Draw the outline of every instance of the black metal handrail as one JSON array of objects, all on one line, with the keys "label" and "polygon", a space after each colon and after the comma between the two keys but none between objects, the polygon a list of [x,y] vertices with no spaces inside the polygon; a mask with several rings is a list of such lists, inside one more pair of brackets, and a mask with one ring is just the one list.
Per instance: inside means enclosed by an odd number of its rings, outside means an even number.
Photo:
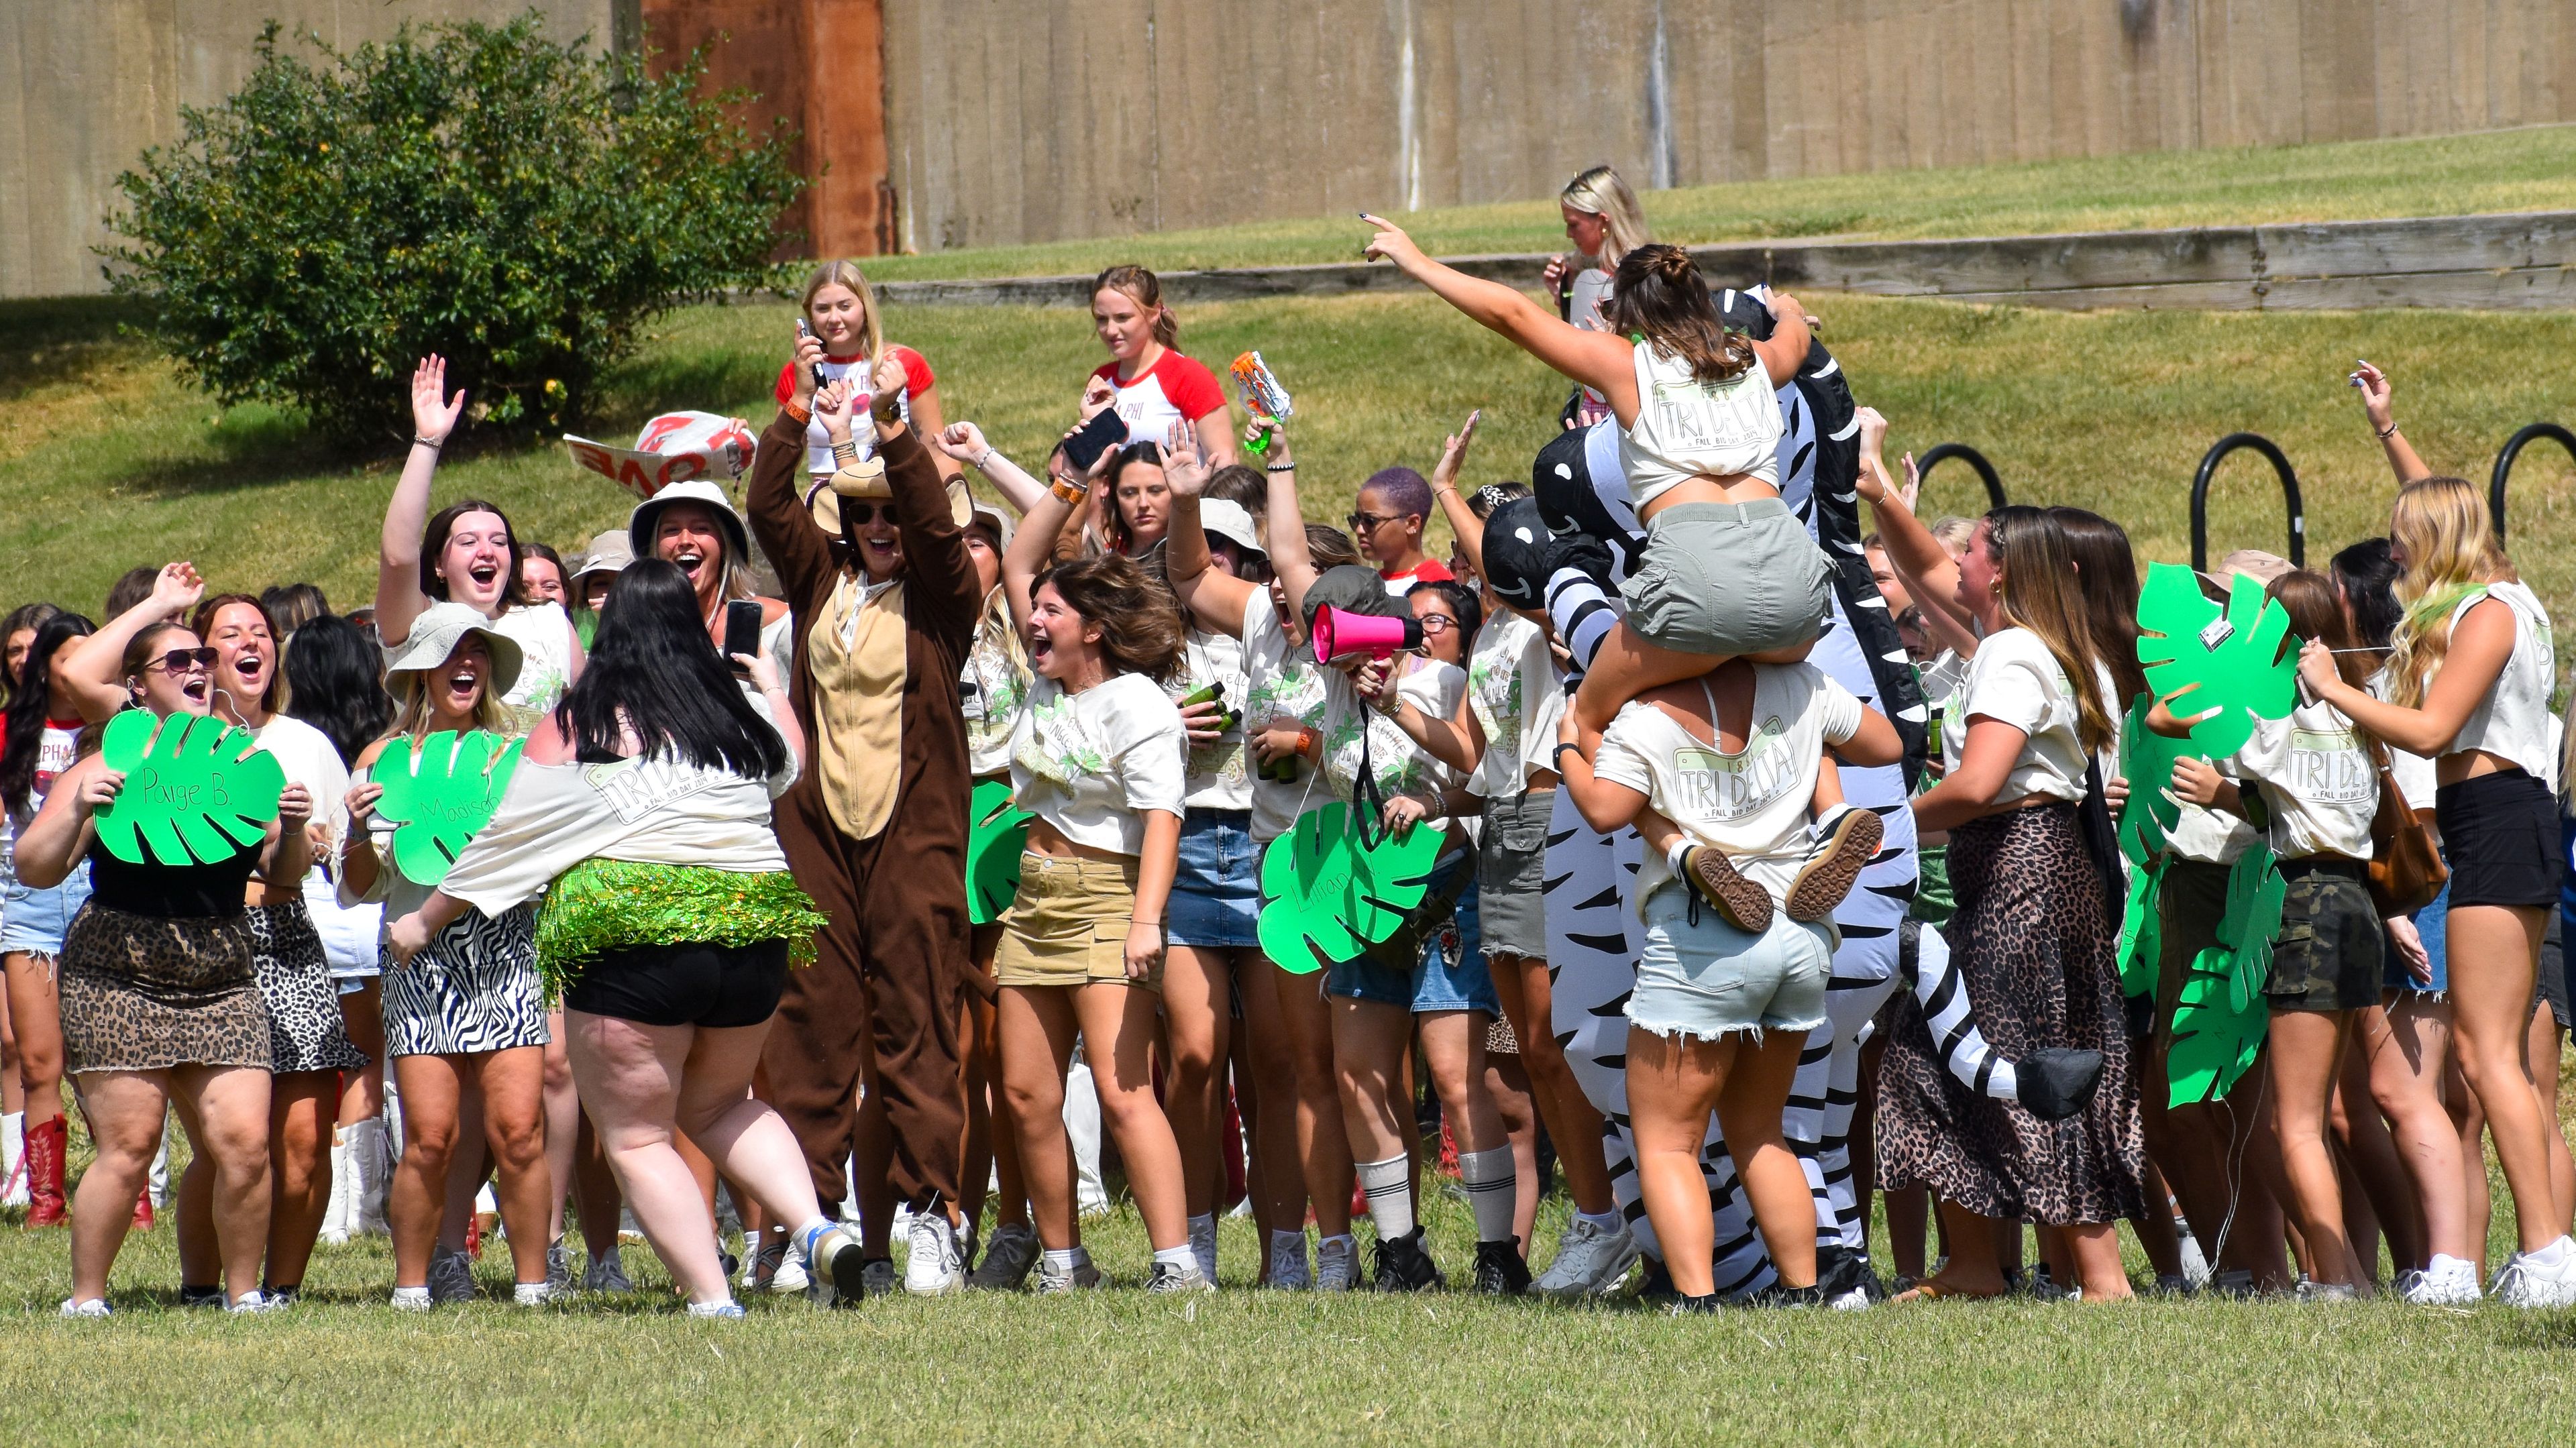
[{"label": "black metal handrail", "polygon": [[2539,439],[2554,441],[2576,459],[2576,433],[2554,422],[2538,421],[2525,426],[2512,435],[2497,456],[2491,473],[2489,498],[2494,530],[2500,545],[2504,540],[2506,528],[2506,502],[2508,478],[2526,444]]},{"label": "black metal handrail", "polygon": [[1931,472],[1938,463],[1955,457],[1965,462],[1980,476],[1992,508],[2004,507],[2008,501],[2005,489],[1993,464],[1978,449],[1962,443],[1949,442],[1934,446],[1922,454],[1916,463],[1918,478],[1927,483]]},{"label": "black metal handrail", "polygon": [[2193,569],[2207,571],[2207,494],[2219,463],[2235,450],[2251,448],[2271,463],[2281,485],[2288,515],[2288,561],[2295,567],[2304,567],[2304,508],[2295,472],[2281,450],[2267,438],[2247,431],[2224,436],[2207,451],[2197,469],[2190,496],[2190,517]]}]

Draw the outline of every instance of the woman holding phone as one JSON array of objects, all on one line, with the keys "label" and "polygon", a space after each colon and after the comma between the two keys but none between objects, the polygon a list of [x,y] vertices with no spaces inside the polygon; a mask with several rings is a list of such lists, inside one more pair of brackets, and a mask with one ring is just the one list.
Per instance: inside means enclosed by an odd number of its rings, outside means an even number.
[{"label": "woman holding phone", "polygon": [[1105,269],[1094,281],[1092,307],[1095,330],[1112,358],[1094,371],[1084,392],[1085,412],[1106,401],[1124,422],[1128,440],[1160,440],[1170,436],[1175,424],[1186,424],[1196,435],[1210,469],[1221,468],[1236,461],[1222,390],[1208,368],[1177,350],[1179,328],[1176,318],[1162,301],[1157,277],[1145,268],[1125,264]]}]

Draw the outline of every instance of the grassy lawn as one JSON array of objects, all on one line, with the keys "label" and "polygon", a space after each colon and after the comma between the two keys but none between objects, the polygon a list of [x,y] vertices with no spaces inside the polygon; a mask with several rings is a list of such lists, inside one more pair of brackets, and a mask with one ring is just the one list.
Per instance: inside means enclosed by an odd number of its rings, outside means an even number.
[{"label": "grassy lawn", "polygon": [[[1955,237],[2541,210],[2576,206],[2576,127],[2558,126],[2470,135],[2123,155],[1971,167],[1750,181],[1643,193],[1642,200],[1659,239],[1688,243],[1817,236],[1888,238]],[[870,277],[914,279],[1091,273],[1115,261],[1165,270],[1354,260],[1364,236],[1354,217],[1335,217],[871,259]],[[1426,249],[1443,255],[1564,250],[1561,217],[1552,199],[1444,208],[1406,215],[1404,222]]]},{"label": "grassy lawn", "polygon": [[[2188,485],[2200,454],[2221,434],[2249,428],[2276,438],[2302,473],[2312,558],[2383,527],[2390,482],[2344,375],[2359,356],[2391,369],[2402,423],[2430,462],[2480,480],[2507,434],[2533,418],[2576,419],[2576,316],[2389,312],[2373,314],[2064,313],[1840,296],[1814,302],[1859,397],[1890,415],[1902,448],[1961,439],[1989,453],[2018,501],[2082,503],[2123,521],[2147,558],[2186,559]],[[223,589],[311,578],[347,607],[372,590],[375,542],[396,456],[337,457],[308,440],[294,417],[258,405],[221,410],[115,329],[97,303],[0,306],[0,607],[41,595],[94,610],[126,567],[189,556]],[[1338,519],[1365,474],[1395,461],[1429,469],[1444,433],[1479,406],[1486,414],[1470,477],[1523,477],[1564,396],[1554,374],[1428,297],[1257,301],[1185,310],[1184,344],[1204,360],[1259,345],[1295,393],[1312,517]],[[948,417],[977,419],[1007,453],[1034,464],[1061,425],[1099,349],[1078,313],[1032,309],[914,308],[893,315],[892,335],[923,350],[939,370]],[[791,309],[763,304],[692,309],[667,318],[639,358],[615,371],[593,437],[622,441],[650,413],[675,406],[739,413],[763,425]],[[572,468],[559,446],[494,450],[467,430],[440,472],[439,497],[489,496],[507,508],[526,536],[569,549],[624,518],[624,494]],[[2576,495],[2567,458],[2535,447],[2516,475],[2511,526],[2516,559],[2556,610],[2576,608]],[[2214,489],[2213,547],[2281,547],[2285,529],[2268,469],[2240,454]],[[1981,497],[1964,467],[1935,473],[1932,507],[1969,511]]]},{"label": "grassy lawn", "polygon": [[[0,1442],[72,1445],[156,1439],[194,1443],[771,1443],[1430,1440],[1955,1443],[2191,1443],[2560,1443],[2576,1406],[2576,1314],[2167,1299],[2103,1309],[2032,1302],[1889,1307],[1863,1314],[1744,1312],[1685,1322],[1627,1302],[1580,1309],[1451,1294],[1329,1298],[1248,1289],[1258,1247],[1249,1222],[1223,1223],[1224,1293],[1190,1303],[1158,1303],[1133,1288],[1146,1268],[1142,1227],[1127,1211],[1085,1227],[1093,1250],[1126,1288],[1067,1301],[1012,1295],[929,1302],[896,1296],[829,1313],[795,1299],[753,1302],[746,1322],[698,1325],[679,1315],[648,1248],[629,1246],[624,1259],[643,1291],[528,1313],[495,1300],[414,1319],[381,1306],[392,1263],[382,1238],[319,1249],[299,1308],[255,1321],[176,1307],[172,1231],[131,1237],[118,1266],[112,1323],[64,1323],[52,1315],[69,1282],[66,1234],[0,1226]],[[1472,1252],[1472,1222],[1447,1193],[1428,1192],[1434,1254],[1460,1270]],[[495,1243],[479,1273],[484,1292],[506,1296],[507,1256]],[[1537,1237],[1553,1242],[1564,1204],[1550,1200]]]}]

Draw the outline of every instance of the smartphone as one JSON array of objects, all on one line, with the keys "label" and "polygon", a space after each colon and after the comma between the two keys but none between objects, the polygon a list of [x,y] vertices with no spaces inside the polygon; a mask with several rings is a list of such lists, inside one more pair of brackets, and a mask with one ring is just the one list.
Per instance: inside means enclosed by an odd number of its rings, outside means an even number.
[{"label": "smartphone", "polygon": [[763,618],[762,604],[755,600],[735,600],[727,603],[723,651],[727,662],[738,675],[747,675],[747,670],[734,660],[736,655],[755,655],[759,652]]},{"label": "smartphone", "polygon": [[[811,367],[811,382],[814,390],[819,391],[827,384],[820,362]],[[797,320],[797,329],[801,338],[810,337],[812,333],[806,320],[801,317]]]},{"label": "smartphone", "polygon": [[1127,425],[1113,407],[1104,409],[1063,442],[1062,447],[1068,465],[1077,476],[1086,473],[1103,454],[1125,441],[1128,435]]}]

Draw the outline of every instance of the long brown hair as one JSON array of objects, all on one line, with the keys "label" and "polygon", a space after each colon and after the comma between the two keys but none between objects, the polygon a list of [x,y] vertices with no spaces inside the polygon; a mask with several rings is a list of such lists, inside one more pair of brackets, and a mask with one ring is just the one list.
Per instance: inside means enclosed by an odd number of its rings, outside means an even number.
[{"label": "long brown hair", "polygon": [[2066,532],[2045,508],[2009,504],[1986,514],[1988,546],[2000,567],[2000,602],[2007,619],[2042,639],[2066,677],[2078,708],[2078,737],[2087,751],[2099,754],[2117,740],[2113,716],[2102,696],[2096,665],[2100,655],[2086,620],[2086,602]]},{"label": "long brown hair", "polygon": [[439,603],[451,600],[449,581],[437,572],[447,541],[458,519],[473,512],[488,512],[500,520],[509,544],[509,558],[500,602],[509,607],[531,603],[521,574],[525,551],[507,514],[496,504],[480,499],[466,499],[451,504],[431,517],[426,524],[418,564],[419,586],[423,595]]},{"label": "long brown hair", "polygon": [[2127,534],[2118,523],[2080,507],[2056,506],[2048,510],[2067,537],[2085,607],[2084,617],[2098,656],[2109,669],[2121,696],[2115,703],[2123,706],[2149,689],[2136,650],[2141,631],[2136,619],[2140,587],[2133,550]]},{"label": "long brown hair", "polygon": [[1052,584],[1066,605],[1087,622],[1101,628],[1100,648],[1113,673],[1139,673],[1165,683],[1179,670],[1186,652],[1182,623],[1173,597],[1156,584],[1134,559],[1110,553],[1059,563],[1036,575],[1030,591]]},{"label": "long brown hair", "polygon": [[1686,249],[1666,243],[1647,243],[1630,250],[1617,264],[1611,296],[1603,309],[1604,318],[1618,333],[1640,335],[1659,351],[1689,363],[1694,378],[1707,385],[1735,380],[1759,360],[1746,334],[1726,328],[1715,308],[1702,275]]},{"label": "long brown hair", "polygon": [[1156,315],[1152,331],[1153,339],[1167,349],[1178,350],[1178,321],[1172,310],[1162,303],[1158,278],[1151,270],[1131,264],[1121,264],[1104,269],[1095,279],[1090,294],[1095,297],[1100,290],[1116,290],[1127,296],[1141,308],[1154,311]]}]

